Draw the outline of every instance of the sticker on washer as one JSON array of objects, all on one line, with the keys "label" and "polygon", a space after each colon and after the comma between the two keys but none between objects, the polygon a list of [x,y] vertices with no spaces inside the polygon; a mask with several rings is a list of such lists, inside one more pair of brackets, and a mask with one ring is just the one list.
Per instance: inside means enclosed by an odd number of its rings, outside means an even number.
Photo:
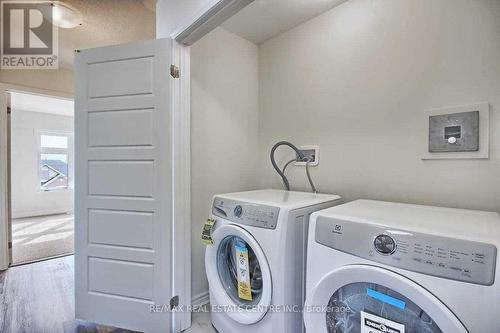
[{"label": "sticker on washer", "polygon": [[237,264],[238,293],[238,297],[244,300],[252,301],[251,287],[250,282],[249,269],[248,250],[245,246],[235,245]]},{"label": "sticker on washer", "polygon": [[212,236],[213,227],[214,227],[216,220],[212,218],[209,218],[205,223],[202,232],[202,237],[201,235],[202,241],[203,243],[207,245],[212,245],[214,242]]},{"label": "sticker on washer", "polygon": [[366,312],[360,311],[361,317],[361,333],[405,333],[405,325],[383,318]]}]

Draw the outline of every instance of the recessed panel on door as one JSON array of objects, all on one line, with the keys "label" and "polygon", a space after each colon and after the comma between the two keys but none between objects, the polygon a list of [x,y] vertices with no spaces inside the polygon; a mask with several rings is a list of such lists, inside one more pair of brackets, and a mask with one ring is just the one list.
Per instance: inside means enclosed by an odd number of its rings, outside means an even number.
[{"label": "recessed panel on door", "polygon": [[[110,210],[90,209],[89,212],[89,243],[96,244],[102,244],[133,247],[151,249],[153,248],[153,213],[149,212],[118,211]],[[122,232],[115,232],[120,229]]]},{"label": "recessed panel on door", "polygon": [[119,59],[112,61],[108,61],[90,64],[88,66],[88,75],[89,81],[88,90],[89,98],[115,97],[129,95],[153,94],[153,57],[144,57],[135,59]]},{"label": "recessed panel on door", "polygon": [[89,291],[141,299],[148,300],[152,300],[153,270],[153,265],[149,264],[108,259],[89,257],[88,270]]},{"label": "recessed panel on door", "polygon": [[115,111],[93,112],[89,113],[88,117],[89,145],[91,147],[134,146],[153,146],[153,130],[154,122],[153,109],[146,109],[144,110],[129,110]]},{"label": "recessed panel on door", "polygon": [[153,196],[154,169],[154,165],[153,161],[89,161],[89,195],[131,196],[136,197],[145,197],[149,198]]}]

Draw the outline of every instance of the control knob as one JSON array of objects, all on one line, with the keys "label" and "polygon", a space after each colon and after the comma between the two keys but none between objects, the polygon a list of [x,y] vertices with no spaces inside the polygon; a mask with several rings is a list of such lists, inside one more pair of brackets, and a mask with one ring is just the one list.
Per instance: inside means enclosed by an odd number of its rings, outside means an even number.
[{"label": "control knob", "polygon": [[239,218],[242,216],[243,210],[241,205],[237,205],[236,207],[235,205],[234,211],[234,215]]},{"label": "control knob", "polygon": [[377,252],[378,252],[385,255],[389,255],[395,252],[396,248],[396,244],[393,238],[390,236],[382,234],[377,236],[374,241],[374,246]]}]

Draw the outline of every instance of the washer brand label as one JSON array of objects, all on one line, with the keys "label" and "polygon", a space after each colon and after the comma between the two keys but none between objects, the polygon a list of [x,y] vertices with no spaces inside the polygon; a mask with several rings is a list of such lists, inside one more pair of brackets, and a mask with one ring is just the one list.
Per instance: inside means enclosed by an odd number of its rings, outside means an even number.
[{"label": "washer brand label", "polygon": [[405,333],[405,326],[399,323],[380,317],[361,311],[361,333]]}]

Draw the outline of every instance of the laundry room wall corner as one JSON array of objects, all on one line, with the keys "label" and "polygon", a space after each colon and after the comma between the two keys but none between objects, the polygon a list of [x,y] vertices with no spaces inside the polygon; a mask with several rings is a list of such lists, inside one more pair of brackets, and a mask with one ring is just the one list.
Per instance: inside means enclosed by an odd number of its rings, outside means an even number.
[{"label": "laundry room wall corner", "polygon": [[191,182],[192,246],[192,294],[196,300],[202,299],[208,289],[204,261],[205,246],[201,242],[201,233],[202,225],[209,216],[212,198],[214,194],[256,189],[257,185],[258,122],[258,46],[221,28],[217,28],[197,42],[191,48],[191,110],[192,114],[191,125]]}]

